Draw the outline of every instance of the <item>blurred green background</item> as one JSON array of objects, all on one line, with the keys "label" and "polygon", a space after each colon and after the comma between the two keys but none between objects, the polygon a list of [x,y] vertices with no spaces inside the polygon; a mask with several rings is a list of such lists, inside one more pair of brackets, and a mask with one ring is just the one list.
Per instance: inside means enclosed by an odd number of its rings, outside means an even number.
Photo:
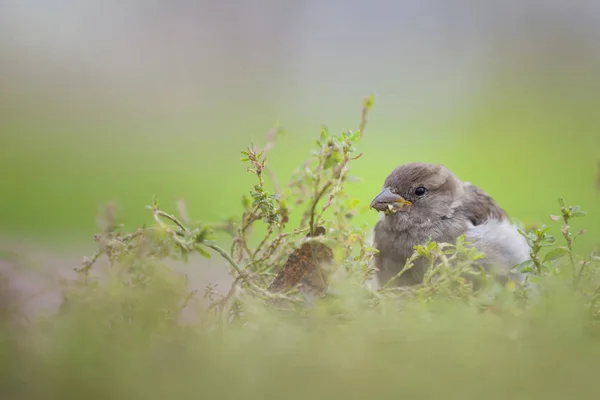
[{"label": "blurred green background", "polygon": [[[113,268],[106,284],[73,287],[63,284],[93,245],[99,205],[115,200],[126,228],[132,230],[150,219],[145,207],[155,195],[164,209],[174,212],[176,199],[186,199],[191,218],[215,221],[241,212],[241,195],[251,189],[253,178],[240,161],[240,152],[253,140],[260,147],[267,131],[279,121],[285,130],[268,159],[282,182],[307,157],[323,123],[333,132],[359,127],[362,97],[374,93],[375,104],[351,174],[364,179],[348,189],[365,207],[378,192],[387,174],[399,164],[414,161],[444,163],[462,179],[483,187],[513,217],[527,224],[549,223],[548,214],[558,214],[558,196],[590,213],[575,223],[574,230],[588,228],[575,252],[581,255],[600,243],[600,111],[600,2],[590,0],[412,1],[304,0],[142,1],[2,0],[0,6],[0,362],[0,398],[24,398],[214,398],[358,398],[406,395],[411,398],[568,398],[599,398],[596,383],[598,342],[588,325],[593,278],[574,295],[555,278],[526,312],[481,312],[477,304],[420,301],[399,314],[394,303],[364,308],[365,292],[357,287],[292,320],[247,299],[248,324],[223,329],[194,301],[176,322],[189,290],[198,289],[198,304],[210,281],[225,295],[232,281],[219,257],[172,267],[187,278],[162,270],[139,286]],[[24,330],[12,320],[62,308],[65,293],[71,301],[53,318],[29,319]],[[356,222],[374,224],[379,215],[369,211]]]},{"label": "blurred green background", "polygon": [[[3,49],[0,62],[0,233],[5,238],[20,238],[70,248],[92,242],[98,205],[113,200],[119,204],[123,221],[131,230],[149,218],[144,208],[156,194],[164,208],[174,210],[176,198],[186,199],[192,218],[214,221],[240,211],[240,198],[253,180],[239,161],[239,153],[252,139],[261,146],[266,131],[279,121],[286,131],[269,158],[282,181],[306,158],[322,123],[334,131],[358,127],[361,99],[372,92],[377,100],[360,150],[366,155],[354,165],[353,174],[364,179],[350,190],[364,205],[368,204],[393,166],[412,161],[443,163],[463,179],[483,187],[515,218],[527,223],[550,222],[546,215],[557,212],[557,196],[582,206],[590,215],[579,223],[591,232],[581,240],[586,249],[599,243],[600,201],[595,185],[600,149],[600,48],[599,7],[592,2],[570,2],[568,8],[561,2],[467,2],[460,8],[443,1],[409,2],[306,1],[293,4],[265,1],[219,2],[131,2],[122,7],[114,1],[80,3],[63,0],[50,4],[9,1],[0,5],[0,43]],[[375,223],[378,215],[370,213],[361,222]]]}]

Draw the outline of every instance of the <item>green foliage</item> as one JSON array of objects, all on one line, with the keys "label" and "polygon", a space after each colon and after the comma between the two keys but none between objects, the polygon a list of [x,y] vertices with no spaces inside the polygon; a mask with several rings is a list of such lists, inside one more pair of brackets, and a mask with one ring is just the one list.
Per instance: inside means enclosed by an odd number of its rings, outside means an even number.
[{"label": "green foliage", "polygon": [[[178,203],[178,214],[165,212],[155,199],[148,208],[152,218],[148,225],[125,233],[112,205],[99,220],[98,251],[83,261],[76,282],[65,285],[63,306],[57,315],[23,325],[7,313],[1,314],[0,353],[4,364],[2,398],[18,398],[278,398],[403,396],[417,398],[533,398],[565,397],[577,390],[578,398],[596,398],[595,369],[600,350],[598,339],[600,311],[600,260],[595,253],[580,257],[574,246],[584,231],[571,234],[571,219],[585,215],[578,206],[568,206],[560,199],[561,217],[549,217],[554,221],[562,220],[563,245],[558,245],[546,225],[521,233],[531,246],[530,260],[514,268],[530,276],[525,286],[503,285],[473,263],[483,256],[461,238],[455,243],[427,243],[418,246],[399,275],[408,272],[419,256],[430,263],[422,284],[406,288],[394,288],[391,281],[379,288],[372,288],[375,250],[370,245],[371,226],[355,224],[357,217],[369,210],[347,192],[347,184],[357,181],[349,173],[361,155],[356,150],[365,131],[368,112],[374,101],[365,99],[359,128],[335,135],[323,126],[311,156],[295,170],[287,185],[282,186],[267,160],[279,130],[271,131],[262,150],[252,145],[242,152],[242,161],[257,181],[242,197],[243,214],[218,223],[192,222],[183,203]],[[296,286],[282,293],[270,293],[268,286],[294,249],[316,240],[332,248],[335,258],[327,290],[312,299]],[[226,294],[219,294],[209,284],[202,300],[190,292],[185,278],[171,270],[171,260],[186,260],[195,255],[224,261],[234,280]],[[232,245],[228,248],[215,240],[217,232],[227,234]],[[182,321],[182,310],[193,310],[192,321]],[[325,236],[311,236],[318,227],[325,227]]]}]

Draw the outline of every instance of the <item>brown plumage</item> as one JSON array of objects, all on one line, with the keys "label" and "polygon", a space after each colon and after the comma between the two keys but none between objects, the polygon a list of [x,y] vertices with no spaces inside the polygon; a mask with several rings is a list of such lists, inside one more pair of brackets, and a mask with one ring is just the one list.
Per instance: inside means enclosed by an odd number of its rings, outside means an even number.
[{"label": "brown plumage", "polygon": [[497,204],[488,194],[481,189],[469,183],[465,183],[465,193],[463,206],[460,212],[464,212],[467,216],[472,224],[476,226],[481,224],[489,219],[503,220],[508,218],[506,212],[501,208]]},{"label": "brown plumage", "polygon": [[[383,190],[372,202],[371,207],[386,214],[374,228],[374,245],[379,251],[376,261],[377,274],[380,285],[385,284],[403,268],[406,260],[413,254],[415,245],[423,244],[429,239],[437,242],[454,243],[459,236],[473,232],[472,237],[479,239],[481,251],[488,250],[495,253],[487,260],[498,260],[506,265],[522,258],[524,253],[523,242],[517,232],[508,221],[507,215],[490,196],[481,189],[471,184],[462,182],[444,166],[421,163],[412,163],[399,166],[386,178]],[[421,282],[427,266],[426,260],[418,259],[413,268],[396,279],[393,284],[398,286],[413,285]],[[489,242],[485,238],[494,238],[495,242]],[[510,266],[502,265],[505,269]]]},{"label": "brown plumage", "polygon": [[[333,252],[329,247],[322,243],[316,241],[312,241],[303,244],[300,248],[294,250],[290,255],[284,265],[271,284],[268,289],[271,292],[279,292],[290,289],[300,284],[310,292],[322,292],[327,286],[327,280],[326,271],[323,270],[322,265],[333,262]],[[308,233],[305,237],[315,237],[325,235],[325,228],[321,227],[316,227],[313,234]]]}]

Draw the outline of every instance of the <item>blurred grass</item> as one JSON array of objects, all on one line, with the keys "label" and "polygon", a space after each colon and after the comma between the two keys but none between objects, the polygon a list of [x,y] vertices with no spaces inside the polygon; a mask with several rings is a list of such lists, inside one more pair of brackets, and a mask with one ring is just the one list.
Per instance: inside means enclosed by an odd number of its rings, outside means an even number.
[{"label": "blurred grass", "polygon": [[[123,222],[130,227],[141,225],[149,216],[144,208],[155,194],[164,206],[173,209],[176,198],[186,199],[193,218],[214,221],[240,212],[239,194],[248,188],[251,178],[239,161],[239,152],[253,139],[259,146],[277,116],[288,133],[277,141],[277,149],[269,159],[283,181],[304,158],[322,122],[334,130],[354,128],[358,121],[358,97],[356,110],[332,107],[330,120],[319,121],[309,117],[311,109],[323,106],[318,102],[306,109],[296,110],[292,100],[281,115],[265,115],[275,111],[262,104],[250,105],[232,119],[233,110],[225,109],[223,104],[197,113],[183,113],[177,120],[150,114],[144,116],[100,110],[80,110],[73,106],[34,107],[32,113],[17,104],[7,109],[1,119],[0,178],[3,189],[0,198],[1,229],[5,234],[30,237],[57,245],[91,240],[95,228],[94,217],[101,203],[113,200],[120,205]],[[366,206],[390,170],[401,163],[412,161],[444,163],[461,178],[483,187],[514,217],[527,223],[547,222],[547,215],[555,210],[557,197],[562,196],[590,212],[586,227],[592,232],[581,243],[588,248],[599,242],[600,204],[594,186],[596,163],[600,155],[600,116],[596,113],[600,91],[590,88],[554,85],[550,88],[534,86],[499,85],[480,91],[473,101],[451,110],[429,110],[423,113],[397,114],[397,104],[378,101],[370,118],[367,134],[360,149],[365,154],[352,173],[365,181],[349,189]],[[374,213],[361,222],[374,223],[378,215]]]},{"label": "blurred grass", "polygon": [[[210,329],[211,315],[201,314],[199,324],[179,325],[165,317],[176,304],[176,285],[157,278],[142,292],[121,288],[102,287],[85,291],[85,296],[59,316],[36,324],[16,337],[0,336],[0,350],[8,357],[1,360],[5,367],[3,394],[30,398],[206,398],[276,399],[395,397],[461,399],[466,398],[509,399],[596,399],[600,391],[595,381],[597,361],[600,351],[597,335],[587,329],[585,313],[578,298],[557,285],[524,315],[518,316],[507,313],[483,313],[465,303],[439,301],[428,304],[412,304],[400,313],[392,304],[384,303],[374,310],[357,305],[358,292],[341,293],[337,300],[286,318],[258,304],[247,304],[250,322],[242,325]],[[131,305],[127,308],[121,307],[121,301]]]}]

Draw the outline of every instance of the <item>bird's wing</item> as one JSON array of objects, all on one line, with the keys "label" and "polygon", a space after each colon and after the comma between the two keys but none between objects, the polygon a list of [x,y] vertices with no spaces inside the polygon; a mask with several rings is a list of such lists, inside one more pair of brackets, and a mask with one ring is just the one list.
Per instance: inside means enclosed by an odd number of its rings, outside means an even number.
[{"label": "bird's wing", "polygon": [[526,239],[518,233],[516,226],[506,220],[503,221],[490,219],[483,224],[470,228],[466,233],[466,241],[472,243],[476,249],[485,254],[484,258],[477,260],[477,264],[482,266],[489,271],[493,268],[496,268],[496,273],[506,274],[510,273],[514,279],[520,282],[524,279],[524,275],[511,272],[512,267],[529,259],[529,255],[530,249]]},{"label": "bird's wing", "polygon": [[485,222],[490,219],[503,220],[507,218],[506,212],[485,192],[481,189],[469,183],[465,183],[465,200],[461,206],[462,212],[466,215],[473,225],[477,226]]}]

